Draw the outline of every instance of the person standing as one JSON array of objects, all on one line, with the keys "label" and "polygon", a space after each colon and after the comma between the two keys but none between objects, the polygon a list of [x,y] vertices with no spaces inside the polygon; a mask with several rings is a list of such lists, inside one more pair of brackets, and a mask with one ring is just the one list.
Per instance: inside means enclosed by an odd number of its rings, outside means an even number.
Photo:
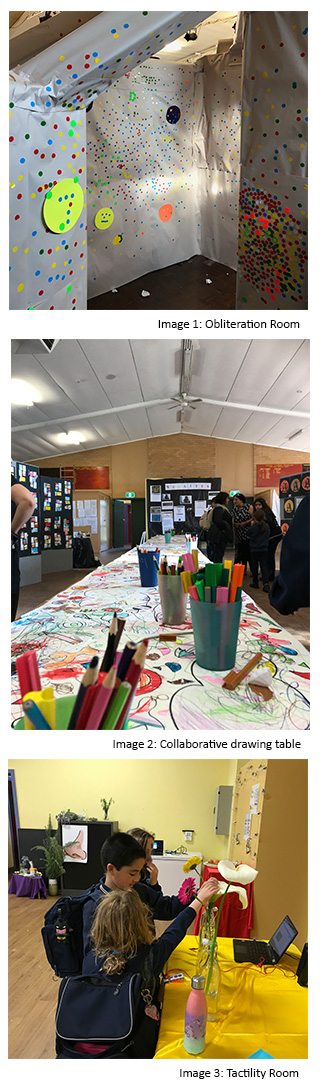
[{"label": "person standing", "polygon": [[226,546],[233,543],[233,536],[232,517],[227,507],[227,503],[230,495],[226,492],[221,492],[216,495],[212,501],[213,515],[207,538],[207,553],[209,561],[222,563]]},{"label": "person standing", "polygon": [[259,585],[258,580],[259,563],[260,566],[264,592],[269,593],[269,582],[268,575],[269,571],[268,562],[268,548],[270,532],[269,528],[265,519],[264,513],[262,509],[257,511],[253,514],[252,523],[248,531],[249,536],[250,554],[251,561],[250,561],[253,580],[250,586],[257,589]]},{"label": "person standing", "polygon": [[281,529],[273,512],[263,497],[256,497],[253,502],[253,511],[263,511],[270,532],[268,550],[268,575],[269,581],[273,581],[275,576],[275,553],[277,546],[282,540],[282,534]]},{"label": "person standing", "polygon": [[18,533],[27,521],[32,517],[36,504],[36,497],[24,486],[17,481],[15,477],[11,477],[11,621],[15,621],[18,605],[20,581],[19,556],[19,546]]},{"label": "person standing", "polygon": [[250,554],[249,529],[253,512],[252,506],[247,503],[244,494],[238,492],[233,499],[234,506],[233,513],[235,540],[235,563],[240,563],[245,565],[245,574],[247,569],[247,562],[250,567]]}]

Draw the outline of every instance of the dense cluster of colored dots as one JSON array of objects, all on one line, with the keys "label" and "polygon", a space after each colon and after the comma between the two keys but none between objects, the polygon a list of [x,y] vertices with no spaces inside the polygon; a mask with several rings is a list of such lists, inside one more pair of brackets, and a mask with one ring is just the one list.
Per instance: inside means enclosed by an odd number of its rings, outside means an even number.
[{"label": "dense cluster of colored dots", "polygon": [[[207,165],[203,160],[202,142],[195,139],[204,113],[202,76],[193,67],[150,64],[150,55],[163,46],[162,33],[143,33],[143,43],[124,52],[135,14],[144,22],[150,13],[113,13],[114,26],[109,24],[109,64],[101,57],[97,43],[75,58],[69,55],[67,38],[63,44],[57,72],[44,81],[42,97],[30,92],[29,110],[19,110],[19,128],[13,125],[9,137],[11,149],[18,157],[10,186],[15,230],[12,264],[20,270],[16,290],[20,297],[32,270],[39,298],[52,299],[52,286],[61,284],[77,305],[69,277],[85,276],[85,246],[86,214],[75,214],[76,187],[84,173],[87,154],[90,249],[93,259],[97,248],[118,247],[119,258],[137,258],[149,240],[150,229],[160,231],[168,246],[178,242],[186,217],[197,223],[194,199],[198,165],[208,167],[206,204],[213,237],[216,212],[220,223],[233,221],[237,213],[240,119],[240,74],[220,60],[219,78],[213,71],[204,84],[210,106],[211,127]],[[250,149],[244,164],[240,208],[240,260],[242,276],[260,292],[261,302],[292,306],[303,299],[306,255],[305,205],[303,181],[306,169],[306,119],[304,107],[304,67],[306,30],[296,12],[290,15],[293,23],[287,40],[284,34],[271,46],[263,31],[269,13],[261,13],[260,25],[253,30],[257,37],[254,71],[247,72],[248,91],[243,116],[245,142]],[[179,37],[180,23],[173,19],[165,38]],[[55,208],[58,218],[51,227],[45,211]],[[87,121],[88,141],[84,136],[86,106],[95,103]],[[25,238],[24,223],[26,212],[30,218],[29,240]],[[62,188],[70,179],[71,189],[62,194]],[[253,27],[260,14],[250,13]],[[15,101],[10,102],[10,111],[16,114]],[[292,34],[297,48],[292,53]],[[113,232],[104,230],[114,222]],[[29,165],[32,159],[32,187]],[[54,233],[60,234],[58,247]]]}]

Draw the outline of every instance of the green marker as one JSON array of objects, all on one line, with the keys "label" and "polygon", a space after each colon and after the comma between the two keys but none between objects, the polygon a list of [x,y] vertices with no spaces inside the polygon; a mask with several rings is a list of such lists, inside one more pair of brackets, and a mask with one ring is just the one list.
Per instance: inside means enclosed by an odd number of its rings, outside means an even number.
[{"label": "green marker", "polygon": [[102,729],[111,730],[115,729],[121,713],[130,694],[132,688],[130,684],[126,682],[122,682],[114,698],[110,709],[107,713],[106,717],[102,725]]}]

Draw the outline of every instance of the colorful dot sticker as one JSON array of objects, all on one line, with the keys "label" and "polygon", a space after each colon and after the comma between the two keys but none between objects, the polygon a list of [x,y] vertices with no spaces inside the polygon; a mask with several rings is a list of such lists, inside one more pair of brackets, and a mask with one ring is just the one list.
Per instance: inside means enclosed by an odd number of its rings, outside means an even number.
[{"label": "colorful dot sticker", "polygon": [[94,222],[96,227],[100,230],[104,230],[111,226],[113,222],[114,218],[114,214],[111,208],[103,208],[96,214]]},{"label": "colorful dot sticker", "polygon": [[171,106],[167,111],[166,116],[166,120],[171,124],[176,124],[179,120],[181,116],[181,112],[179,108],[176,106]]},{"label": "colorful dot sticker", "polygon": [[122,242],[123,236],[122,234],[117,234],[113,240],[113,244],[115,245],[119,245]]},{"label": "colorful dot sticker", "polygon": [[161,207],[161,208],[159,212],[159,217],[162,222],[167,222],[171,219],[173,212],[173,208],[171,204],[166,204]]},{"label": "colorful dot sticker", "polygon": [[47,193],[43,206],[43,215],[44,221],[48,229],[54,233],[59,234],[69,231],[74,227],[81,214],[84,203],[84,196],[83,191],[77,179],[66,179],[61,181]]}]

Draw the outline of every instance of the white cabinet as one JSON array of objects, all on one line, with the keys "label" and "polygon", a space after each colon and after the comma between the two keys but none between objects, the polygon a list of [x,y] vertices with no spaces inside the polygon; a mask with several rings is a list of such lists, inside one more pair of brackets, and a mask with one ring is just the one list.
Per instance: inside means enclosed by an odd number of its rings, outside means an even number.
[{"label": "white cabinet", "polygon": [[[187,860],[193,856],[200,856],[200,854],[194,852],[184,854],[176,853],[171,855],[166,853],[162,856],[153,856],[153,860],[159,870],[158,881],[162,888],[164,895],[177,895],[180,887],[182,883],[187,876],[183,869],[183,865]],[[190,874],[195,877],[198,886],[199,880],[197,875],[194,871]],[[200,870],[200,864],[197,869]]]}]

